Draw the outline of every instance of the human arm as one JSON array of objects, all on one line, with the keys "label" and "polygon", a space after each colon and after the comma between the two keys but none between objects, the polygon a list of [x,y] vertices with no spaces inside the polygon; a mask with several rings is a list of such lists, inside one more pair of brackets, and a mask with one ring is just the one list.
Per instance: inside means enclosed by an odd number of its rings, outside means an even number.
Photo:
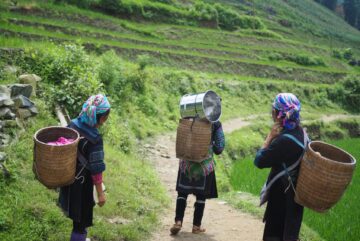
[{"label": "human arm", "polygon": [[225,136],[223,131],[221,122],[220,121],[213,123],[213,132],[212,136],[213,144],[213,150],[216,155],[218,155],[222,153],[225,147]]},{"label": "human arm", "polygon": [[98,205],[101,207],[105,204],[106,200],[106,196],[104,192],[106,190],[103,190],[102,173],[97,173],[99,174],[92,175],[92,179],[93,183],[95,186],[96,191],[98,198]]}]

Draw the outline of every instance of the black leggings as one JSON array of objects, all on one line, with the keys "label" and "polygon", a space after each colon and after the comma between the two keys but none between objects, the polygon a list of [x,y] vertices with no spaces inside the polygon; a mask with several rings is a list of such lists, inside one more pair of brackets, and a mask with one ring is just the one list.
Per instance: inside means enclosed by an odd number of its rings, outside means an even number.
[{"label": "black leggings", "polygon": [[[205,205],[205,200],[206,200],[205,196],[201,195],[196,195],[196,201],[194,204],[194,210],[193,225],[197,226],[201,226],[201,223],[204,211]],[[179,221],[183,222],[184,215],[186,207],[188,194],[178,192],[178,195],[176,205],[176,213],[175,222]]]}]

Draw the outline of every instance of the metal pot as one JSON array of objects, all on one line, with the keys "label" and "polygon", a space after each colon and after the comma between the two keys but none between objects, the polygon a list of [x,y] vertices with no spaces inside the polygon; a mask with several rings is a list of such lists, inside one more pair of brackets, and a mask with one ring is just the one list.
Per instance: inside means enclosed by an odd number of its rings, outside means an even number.
[{"label": "metal pot", "polygon": [[213,91],[209,90],[209,91],[203,93],[183,96],[180,101],[180,113],[182,118],[196,117],[202,119],[204,118],[211,122],[215,122],[218,121],[221,115],[221,100],[219,96]]}]

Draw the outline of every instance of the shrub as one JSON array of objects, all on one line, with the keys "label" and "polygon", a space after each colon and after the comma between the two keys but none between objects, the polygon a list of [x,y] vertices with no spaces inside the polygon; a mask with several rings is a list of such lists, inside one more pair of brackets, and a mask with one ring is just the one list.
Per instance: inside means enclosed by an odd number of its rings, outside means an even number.
[{"label": "shrub", "polygon": [[[135,141],[134,137],[129,128],[129,124],[126,119],[126,118],[121,117],[115,110],[113,110],[112,111],[106,124],[106,125],[103,126],[101,130],[104,137],[109,144],[119,149],[125,153],[129,153],[131,152],[134,145]],[[123,128],[119,128],[120,125]],[[113,111],[115,111],[115,113],[113,113]]]},{"label": "shrub", "polygon": [[293,55],[289,57],[290,60],[298,64],[306,66],[325,66],[325,62],[319,57],[315,57],[304,55]]},{"label": "shrub", "polygon": [[353,108],[354,111],[359,112],[360,112],[360,77],[358,76],[348,76],[343,82],[345,93],[344,98],[345,104],[352,108]]},{"label": "shrub", "polygon": [[100,0],[100,2],[99,4],[101,8],[110,13],[114,14],[120,12],[121,12],[122,9],[120,8],[122,7],[120,1],[118,0]]},{"label": "shrub", "polygon": [[121,95],[122,90],[126,82],[123,72],[124,72],[123,62],[117,55],[113,50],[112,50],[103,54],[100,58],[100,63],[98,69],[99,80],[103,83],[106,90],[111,96]]},{"label": "shrub", "polygon": [[272,53],[268,58],[270,59],[268,60],[275,61],[283,60],[285,58],[279,53]]},{"label": "shrub", "polygon": [[275,32],[268,30],[252,30],[252,34],[254,34],[260,36],[269,38],[273,38],[282,39],[283,37],[279,34]]},{"label": "shrub", "polygon": [[62,3],[64,2],[70,4],[77,5],[78,7],[85,8],[89,8],[94,5],[98,3],[98,0],[56,0],[55,3]]},{"label": "shrub", "polygon": [[343,54],[341,50],[337,49],[333,49],[335,50],[332,50],[332,56],[336,58],[341,59],[343,58]]},{"label": "shrub", "polygon": [[276,61],[285,60],[296,63],[300,65],[307,66],[326,66],[325,62],[319,57],[309,56],[302,54],[293,54],[277,53],[273,53],[268,56],[269,60]]},{"label": "shrub", "polygon": [[332,56],[339,59],[344,59],[350,62],[349,63],[349,64],[355,66],[357,63],[355,57],[354,59],[354,54],[351,48],[347,48],[345,49],[334,49],[332,52]]},{"label": "shrub", "polygon": [[138,56],[137,57],[137,62],[139,66],[140,71],[141,70],[144,70],[150,63],[151,65],[152,60],[151,62],[151,57],[147,54],[143,54]]},{"label": "shrub", "polygon": [[188,13],[184,9],[178,8],[172,5],[167,4],[160,2],[156,2],[145,0],[140,1],[126,0],[100,0],[99,6],[106,11],[113,14],[126,14],[124,15],[139,17],[139,16],[157,21],[162,21],[166,20],[170,22],[176,23],[177,21],[182,19],[186,19]]},{"label": "shrub", "polygon": [[344,59],[349,60],[351,60],[353,56],[353,52],[351,48],[348,48],[344,50],[343,55]]},{"label": "shrub", "polygon": [[207,4],[201,1],[197,1],[190,10],[190,15],[194,16],[197,20],[214,21],[217,23],[218,21],[218,13],[216,9],[216,8],[209,4]]},{"label": "shrub", "polygon": [[312,103],[310,103],[316,107],[323,106],[331,106],[331,103],[326,92],[325,91],[321,91],[312,96]]},{"label": "shrub", "polygon": [[37,74],[42,77],[45,82],[43,86],[44,90],[42,95],[47,98],[50,103],[56,103],[65,106],[73,117],[75,115],[81,110],[81,105],[89,96],[102,91],[102,83],[98,81],[94,62],[90,59],[81,46],[73,45],[64,45],[56,48],[41,50],[31,50],[26,53],[24,62],[21,67],[27,72],[31,72]]},{"label": "shrub", "polygon": [[259,19],[255,17],[245,16],[240,16],[238,13],[231,9],[223,6],[223,5],[217,3],[214,6],[218,13],[219,22],[219,26],[224,29],[229,30],[236,30],[237,28],[246,29],[261,29],[265,27]]},{"label": "shrub", "polygon": [[355,112],[360,112],[360,77],[358,76],[349,76],[329,90],[329,96],[337,102]]}]

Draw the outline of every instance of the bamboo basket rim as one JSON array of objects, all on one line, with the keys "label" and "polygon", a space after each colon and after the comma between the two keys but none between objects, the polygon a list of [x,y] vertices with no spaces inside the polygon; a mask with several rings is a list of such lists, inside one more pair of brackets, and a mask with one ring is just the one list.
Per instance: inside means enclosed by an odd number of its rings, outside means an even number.
[{"label": "bamboo basket rim", "polygon": [[48,126],[50,127],[45,127],[40,129],[37,131],[36,132],[33,137],[34,140],[39,143],[48,146],[54,146],[47,143],[40,141],[37,137],[39,133],[48,129],[64,129],[69,130],[73,132],[77,135],[76,139],[71,143],[69,143],[61,146],[64,146],[71,145],[78,142],[80,138],[80,136],[79,132],[73,129],[68,127],[54,126]]},{"label": "bamboo basket rim", "polygon": [[[323,159],[329,162],[334,164],[338,164],[341,163],[341,165],[346,165],[351,166],[356,165],[356,160],[351,154],[344,150],[334,145],[321,141],[311,141],[308,145],[308,147],[311,151],[314,154],[318,156],[318,157]],[[344,153],[350,157],[352,162],[349,163],[345,162],[341,162],[333,160],[321,155],[320,157],[312,148],[311,145],[313,143],[318,143],[322,144],[326,146],[329,146],[339,151]]]}]

